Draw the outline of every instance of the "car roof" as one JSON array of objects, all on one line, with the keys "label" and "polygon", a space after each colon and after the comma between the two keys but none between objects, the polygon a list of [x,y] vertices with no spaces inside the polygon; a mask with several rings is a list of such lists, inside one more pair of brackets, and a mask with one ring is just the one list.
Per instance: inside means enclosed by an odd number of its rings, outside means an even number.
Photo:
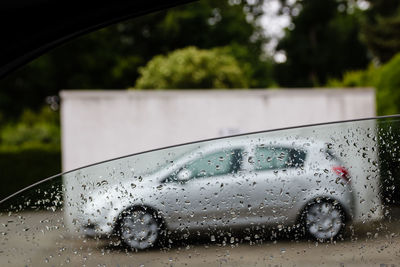
[{"label": "car roof", "polygon": [[223,149],[233,149],[241,147],[252,147],[256,146],[275,147],[292,147],[298,149],[304,149],[309,150],[313,148],[320,150],[319,149],[326,147],[326,142],[321,140],[301,138],[289,139],[282,137],[270,136],[266,135],[263,139],[258,136],[256,136],[249,138],[249,136],[240,136],[226,139],[224,138],[212,141],[188,153],[187,155],[191,154],[193,155],[199,153],[206,153],[215,151]]}]

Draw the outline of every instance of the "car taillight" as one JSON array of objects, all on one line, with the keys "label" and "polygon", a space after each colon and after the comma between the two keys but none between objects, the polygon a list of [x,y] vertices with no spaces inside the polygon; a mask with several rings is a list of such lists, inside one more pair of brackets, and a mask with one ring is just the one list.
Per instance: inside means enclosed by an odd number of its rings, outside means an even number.
[{"label": "car taillight", "polygon": [[350,182],[349,172],[344,167],[340,166],[336,166],[332,167],[332,169],[337,175],[345,180],[345,181]]}]

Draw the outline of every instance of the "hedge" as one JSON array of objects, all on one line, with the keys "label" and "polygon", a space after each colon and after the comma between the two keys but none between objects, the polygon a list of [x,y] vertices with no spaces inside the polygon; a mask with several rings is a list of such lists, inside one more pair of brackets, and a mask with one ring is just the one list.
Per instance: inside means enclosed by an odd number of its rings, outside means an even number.
[{"label": "hedge", "polygon": [[30,148],[7,149],[3,148],[0,149],[0,177],[2,186],[0,186],[0,200],[34,183],[61,172],[61,152],[59,148],[45,147],[32,147]]}]

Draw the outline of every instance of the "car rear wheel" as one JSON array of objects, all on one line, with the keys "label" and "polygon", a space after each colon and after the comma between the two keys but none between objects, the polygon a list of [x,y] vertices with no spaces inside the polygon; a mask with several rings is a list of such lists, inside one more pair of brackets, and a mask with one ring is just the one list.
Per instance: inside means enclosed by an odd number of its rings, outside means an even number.
[{"label": "car rear wheel", "polygon": [[306,232],[313,237],[317,239],[322,241],[336,238],[340,234],[344,228],[345,218],[343,210],[339,204],[334,202],[324,201],[316,202],[309,205],[305,210],[303,214],[303,221]]},{"label": "car rear wheel", "polygon": [[120,221],[119,228],[119,236],[122,242],[131,249],[140,250],[146,249],[154,246],[157,242],[159,238],[160,226],[156,218],[152,212],[140,209],[138,210],[125,211]]}]

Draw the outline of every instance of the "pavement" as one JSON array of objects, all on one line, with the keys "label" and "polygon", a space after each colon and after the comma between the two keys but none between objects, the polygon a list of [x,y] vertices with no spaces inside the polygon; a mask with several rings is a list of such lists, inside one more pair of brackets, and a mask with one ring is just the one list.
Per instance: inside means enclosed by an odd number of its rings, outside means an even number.
[{"label": "pavement", "polygon": [[240,233],[234,237],[226,236],[212,241],[206,236],[183,238],[175,238],[167,241],[171,246],[167,249],[156,248],[140,252],[128,251],[121,246],[115,245],[110,245],[110,240],[96,240],[70,234],[63,224],[63,214],[59,211],[38,212],[26,212],[18,214],[1,214],[0,219],[0,266],[197,266],[201,267],[218,266],[377,266],[382,267],[400,266],[400,221],[396,219],[386,220],[372,224],[358,225],[352,225],[347,228],[344,240],[328,243],[321,243],[305,239],[295,240],[289,236],[272,238],[272,232],[261,237],[254,236],[250,241],[240,237]]}]

